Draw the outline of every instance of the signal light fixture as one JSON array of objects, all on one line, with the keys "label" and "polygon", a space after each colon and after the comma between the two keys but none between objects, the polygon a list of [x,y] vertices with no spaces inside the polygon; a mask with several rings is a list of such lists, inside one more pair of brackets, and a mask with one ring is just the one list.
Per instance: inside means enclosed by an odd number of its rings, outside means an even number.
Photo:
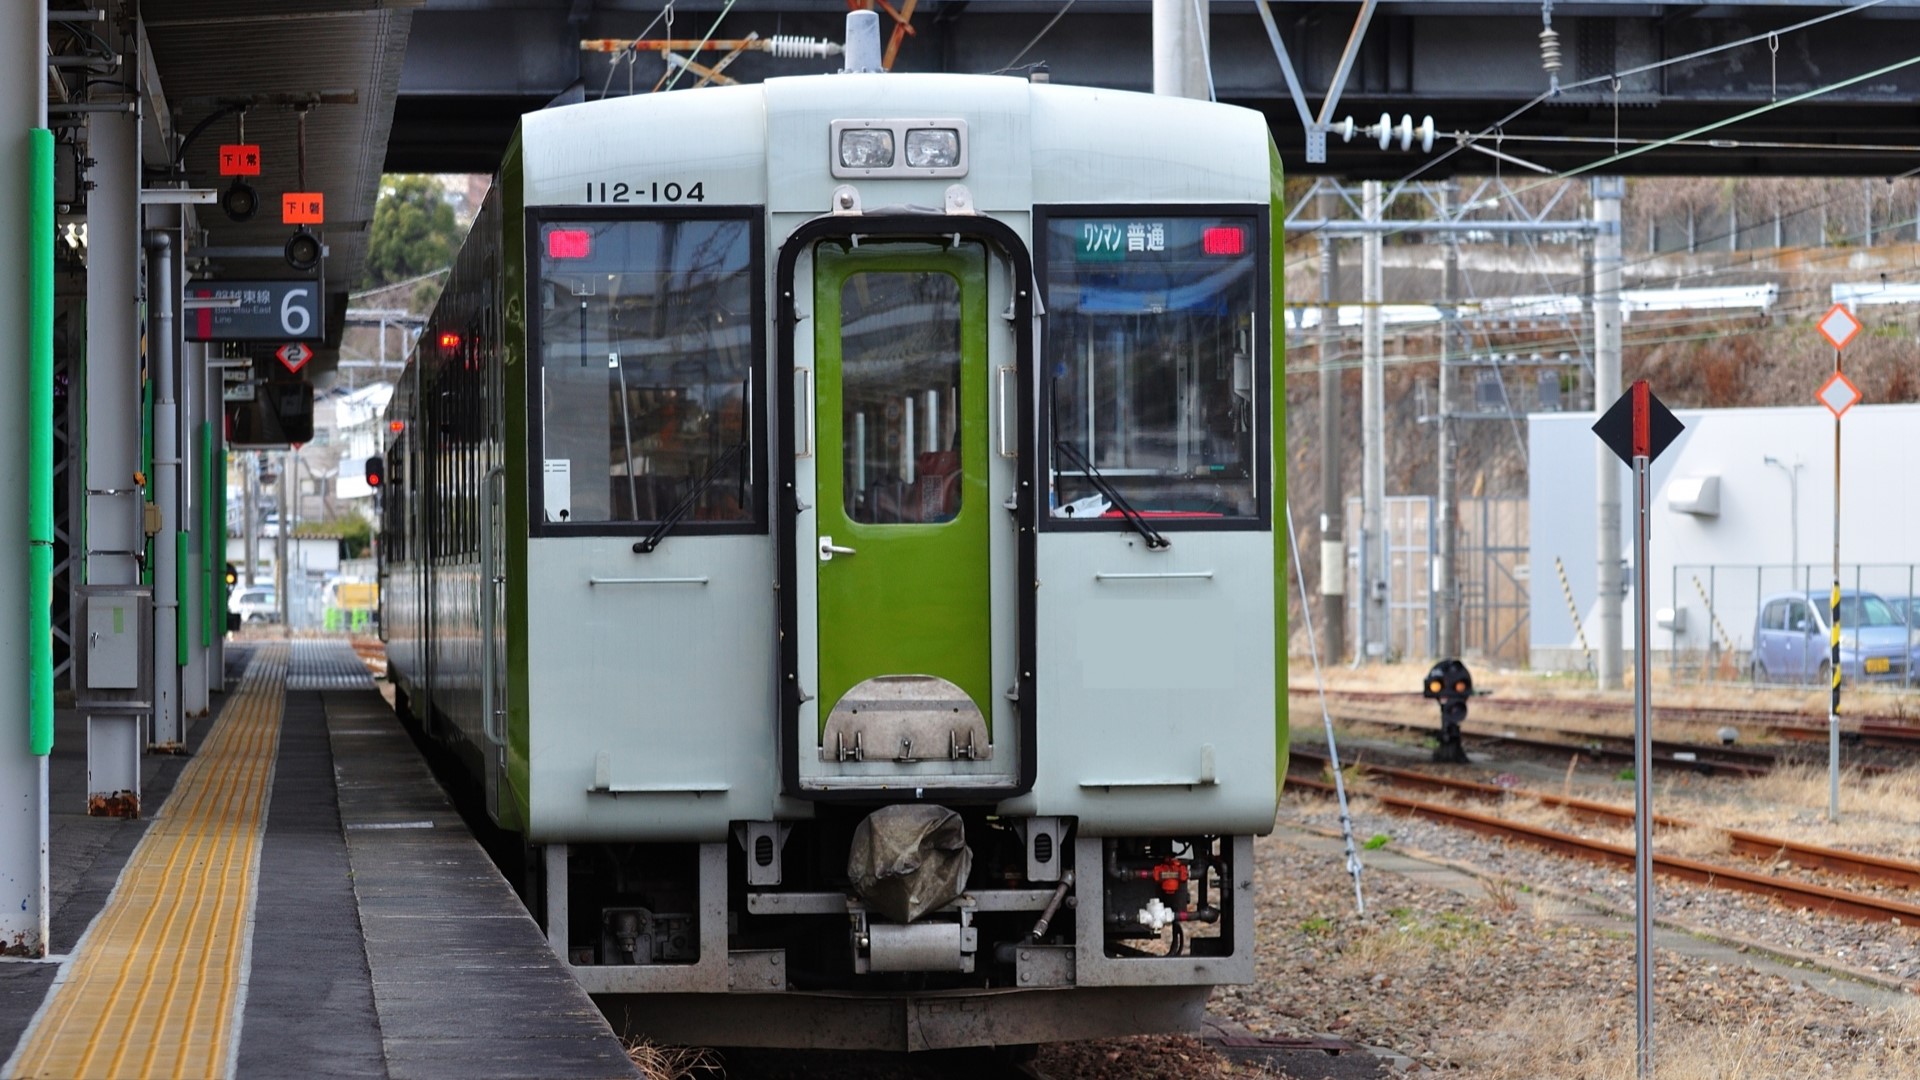
[{"label": "signal light fixture", "polygon": [[224,213],[234,222],[244,222],[250,220],[258,209],[259,199],[255,189],[237,177],[220,196],[220,206]]},{"label": "signal light fixture", "polygon": [[305,228],[298,228],[285,246],[285,256],[287,263],[294,269],[300,271],[308,271],[313,269],[320,263],[322,251],[320,240]]}]

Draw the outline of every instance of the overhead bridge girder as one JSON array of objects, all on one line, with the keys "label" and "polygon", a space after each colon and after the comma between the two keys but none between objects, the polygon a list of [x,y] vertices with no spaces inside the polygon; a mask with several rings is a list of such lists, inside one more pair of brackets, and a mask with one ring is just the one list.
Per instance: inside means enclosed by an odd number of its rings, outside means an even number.
[{"label": "overhead bridge girder", "polygon": [[[1901,0],[1777,36],[1777,52],[1764,35],[1833,12],[1833,7],[1746,2],[1686,6],[1601,1],[1555,5],[1563,91],[1506,124],[1507,134],[1613,138],[1664,138],[1911,58],[1907,44],[1920,35],[1920,1]],[[639,36],[657,11],[598,9],[570,22],[577,3],[469,2],[442,10],[432,5],[415,12],[386,165],[389,170],[494,170],[520,113],[540,107],[577,82],[587,98],[650,91],[667,67],[660,57],[581,51],[580,40]],[[1332,121],[1350,115],[1363,127],[1383,114],[1433,117],[1440,133],[1433,156],[1453,147],[1455,132],[1479,132],[1550,88],[1542,62],[1540,4],[1435,2],[1381,4],[1366,28]],[[1054,82],[1151,91],[1151,0],[1081,0],[1061,15],[1058,5],[977,0],[921,6],[894,71],[987,72],[1045,62]],[[1920,63],[1713,133],[1724,142],[1796,142],[1875,149],[1698,146],[1666,149],[1633,157],[1618,171],[1647,174],[1891,175],[1913,169],[1920,138]],[[1324,165],[1305,161],[1306,134],[1255,6],[1213,0],[1210,54],[1218,96],[1266,113],[1289,171],[1398,178],[1430,156],[1332,136]],[[1359,6],[1273,1],[1271,8],[1312,110],[1318,110],[1340,63]],[[714,20],[720,1],[676,3],[675,37],[739,38],[751,32],[841,38],[844,0],[791,0]],[[1503,149],[1554,171],[1586,164],[1613,152],[1609,143],[1506,144]],[[742,81],[836,69],[839,59],[788,60],[747,52],[727,70]],[[1495,158],[1458,153],[1425,175],[1495,171]],[[1636,74],[1633,69],[1755,36],[1759,41]]]}]

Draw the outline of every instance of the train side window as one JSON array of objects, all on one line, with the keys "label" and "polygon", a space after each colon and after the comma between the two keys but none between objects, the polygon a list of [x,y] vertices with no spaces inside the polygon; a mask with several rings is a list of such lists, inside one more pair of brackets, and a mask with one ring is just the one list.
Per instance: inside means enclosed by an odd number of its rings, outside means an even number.
[{"label": "train side window", "polygon": [[1267,373],[1255,363],[1265,334],[1264,231],[1258,214],[1205,214],[1160,207],[1099,209],[1098,215],[1056,212],[1046,217],[1041,239],[1047,323],[1040,406],[1049,441],[1041,449],[1048,468],[1050,523],[1121,517],[1088,474],[1096,473],[1137,509],[1176,528],[1258,522],[1265,514],[1261,427],[1266,413]]},{"label": "train side window", "polygon": [[756,519],[752,442],[753,370],[757,349],[753,231],[746,219],[594,220],[539,222],[535,324],[539,335],[542,483],[567,482],[565,498],[545,497],[532,505],[565,507],[565,518],[547,525],[635,524],[660,521],[690,499],[683,528],[697,530],[700,524],[750,523]]}]

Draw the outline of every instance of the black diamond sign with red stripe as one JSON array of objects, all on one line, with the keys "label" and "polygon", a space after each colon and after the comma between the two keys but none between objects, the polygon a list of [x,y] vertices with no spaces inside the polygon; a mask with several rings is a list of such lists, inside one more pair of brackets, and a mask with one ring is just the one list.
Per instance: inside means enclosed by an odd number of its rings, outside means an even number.
[{"label": "black diamond sign with red stripe", "polygon": [[1631,466],[1635,457],[1657,458],[1686,427],[1654,396],[1646,380],[1637,380],[1591,428],[1621,460]]}]

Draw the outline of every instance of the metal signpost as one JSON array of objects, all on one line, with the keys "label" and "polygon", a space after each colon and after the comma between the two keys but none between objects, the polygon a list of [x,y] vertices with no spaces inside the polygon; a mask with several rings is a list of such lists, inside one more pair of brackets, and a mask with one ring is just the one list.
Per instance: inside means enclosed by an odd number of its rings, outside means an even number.
[{"label": "metal signpost", "polygon": [[1830,776],[1829,821],[1839,821],[1839,708],[1841,681],[1840,646],[1840,572],[1841,418],[1846,411],[1861,400],[1862,394],[1841,370],[1841,352],[1863,327],[1843,304],[1835,303],[1817,323],[1817,329],[1835,348],[1834,372],[1817,393],[1818,400],[1834,414],[1834,513],[1833,580],[1830,598],[1830,666],[1831,684],[1828,709]]},{"label": "metal signpost", "polygon": [[1649,557],[1649,475],[1651,463],[1685,427],[1652,393],[1646,380],[1636,380],[1592,428],[1609,448],[1633,469],[1635,508],[1634,574],[1635,617],[1634,738],[1635,819],[1637,1075],[1643,1079],[1652,1077],[1653,1045],[1652,992],[1652,922],[1653,918],[1651,774],[1652,770],[1649,642],[1651,630],[1648,597]]}]

